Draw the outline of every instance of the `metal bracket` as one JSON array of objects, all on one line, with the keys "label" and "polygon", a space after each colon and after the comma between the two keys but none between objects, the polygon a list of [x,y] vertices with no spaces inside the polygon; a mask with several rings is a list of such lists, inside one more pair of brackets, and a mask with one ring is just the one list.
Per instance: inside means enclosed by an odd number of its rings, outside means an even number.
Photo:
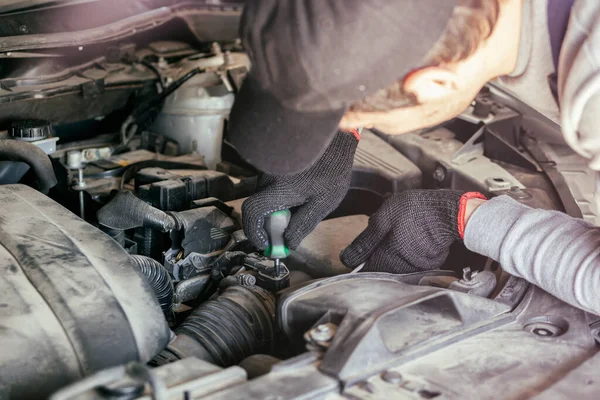
[{"label": "metal bracket", "polygon": [[456,165],[461,165],[466,163],[484,154],[484,148],[483,141],[478,141],[482,136],[486,128],[486,124],[481,124],[481,126],[461,148],[452,155],[451,162]]}]

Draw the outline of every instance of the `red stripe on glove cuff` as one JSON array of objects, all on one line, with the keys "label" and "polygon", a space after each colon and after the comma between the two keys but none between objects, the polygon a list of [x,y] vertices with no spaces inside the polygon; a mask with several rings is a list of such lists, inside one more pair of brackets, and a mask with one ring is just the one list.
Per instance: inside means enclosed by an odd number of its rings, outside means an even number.
[{"label": "red stripe on glove cuff", "polygon": [[465,223],[465,217],[467,202],[470,199],[480,199],[487,200],[487,198],[482,194],[478,192],[468,192],[463,194],[460,198],[459,202],[458,219],[458,232],[461,239],[464,239]]},{"label": "red stripe on glove cuff", "polygon": [[354,130],[350,130],[349,133],[352,133],[359,142],[360,140],[360,134],[358,130],[359,129],[352,129]]}]

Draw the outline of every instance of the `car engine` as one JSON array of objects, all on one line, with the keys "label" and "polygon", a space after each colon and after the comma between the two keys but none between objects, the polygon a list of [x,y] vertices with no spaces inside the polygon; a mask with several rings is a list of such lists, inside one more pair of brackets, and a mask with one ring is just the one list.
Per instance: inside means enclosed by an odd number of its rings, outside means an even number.
[{"label": "car engine", "polygon": [[[80,46],[29,49],[16,43],[0,79],[0,269],[0,399],[319,399],[422,399],[495,398],[501,389],[504,398],[551,398],[567,388],[578,398],[592,398],[594,383],[581,384],[595,368],[600,319],[570,306],[522,280],[505,273],[497,263],[456,246],[443,269],[403,275],[353,272],[340,263],[339,254],[366,226],[368,219],[388,194],[416,188],[446,188],[481,191],[488,196],[506,194],[530,206],[567,211],[593,221],[595,215],[580,212],[586,193],[568,190],[570,184],[559,174],[566,164],[553,161],[561,147],[536,140],[537,135],[556,135],[556,129],[497,87],[487,86],[463,115],[441,126],[396,137],[364,129],[354,160],[351,187],[343,203],[279,266],[252,247],[243,232],[241,202],[255,191],[258,171],[244,162],[226,140],[228,112],[251,64],[233,29],[242,10],[234,1],[173,5],[171,24],[164,8],[136,10],[140,19],[151,12],[156,26],[137,25],[129,34]],[[184,21],[195,40],[166,35]]]}]

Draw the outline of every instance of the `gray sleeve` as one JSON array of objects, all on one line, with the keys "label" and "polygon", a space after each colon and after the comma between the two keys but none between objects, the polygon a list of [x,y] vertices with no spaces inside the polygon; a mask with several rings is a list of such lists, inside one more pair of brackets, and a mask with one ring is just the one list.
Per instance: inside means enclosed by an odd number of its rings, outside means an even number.
[{"label": "gray sleeve", "polygon": [[508,273],[521,277],[570,304],[600,316],[600,228],[581,220],[572,218],[561,212],[535,209],[525,206],[506,196],[499,196],[488,201],[477,208],[468,221],[465,231],[464,241],[467,248],[475,252],[489,257],[499,262]]}]

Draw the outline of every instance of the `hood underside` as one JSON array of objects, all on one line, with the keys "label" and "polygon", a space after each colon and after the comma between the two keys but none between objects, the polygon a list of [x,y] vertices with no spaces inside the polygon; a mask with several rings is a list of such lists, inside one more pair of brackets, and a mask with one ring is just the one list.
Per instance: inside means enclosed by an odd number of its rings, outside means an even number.
[{"label": "hood underside", "polygon": [[232,40],[237,36],[237,24],[243,3],[239,1],[210,1],[160,0],[123,2],[118,0],[70,0],[64,1],[28,0],[14,1],[0,5],[0,52],[30,51],[35,50],[88,45],[121,39],[154,29],[175,20],[183,20],[199,41]]}]

